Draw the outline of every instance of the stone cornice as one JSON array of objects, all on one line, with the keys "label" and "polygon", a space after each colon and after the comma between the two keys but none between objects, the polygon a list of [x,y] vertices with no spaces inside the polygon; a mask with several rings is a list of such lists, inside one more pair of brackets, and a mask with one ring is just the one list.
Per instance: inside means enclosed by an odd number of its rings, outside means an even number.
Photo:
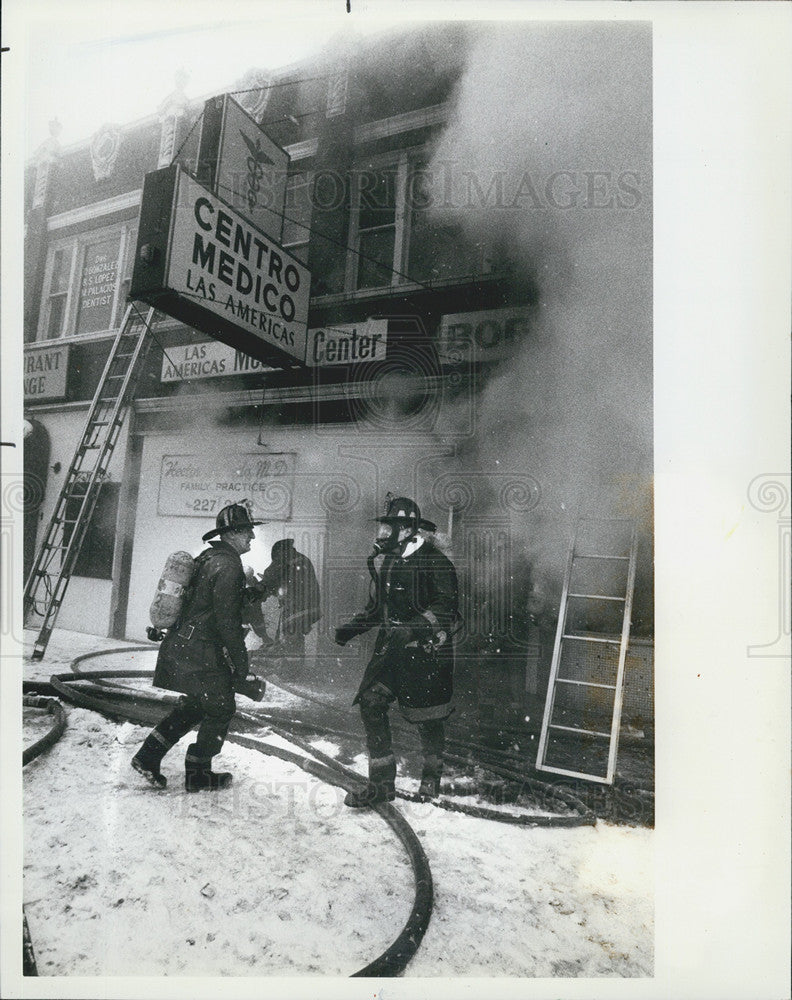
[{"label": "stone cornice", "polygon": [[96,202],[48,217],[47,226],[48,231],[55,231],[139,206],[143,189],[137,189],[100,202]]}]

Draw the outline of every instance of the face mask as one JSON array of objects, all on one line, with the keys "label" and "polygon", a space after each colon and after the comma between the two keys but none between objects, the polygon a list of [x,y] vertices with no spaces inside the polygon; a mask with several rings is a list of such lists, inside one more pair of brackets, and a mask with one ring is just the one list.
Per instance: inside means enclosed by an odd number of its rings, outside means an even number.
[{"label": "face mask", "polygon": [[402,525],[385,523],[381,523],[378,530],[377,537],[374,543],[374,549],[376,553],[389,553],[398,550],[400,546],[412,537],[413,533],[409,529]]},{"label": "face mask", "polygon": [[378,553],[384,553],[393,551],[396,547],[398,543],[398,527],[394,524],[382,523],[378,526],[377,535],[374,544],[374,550]]}]

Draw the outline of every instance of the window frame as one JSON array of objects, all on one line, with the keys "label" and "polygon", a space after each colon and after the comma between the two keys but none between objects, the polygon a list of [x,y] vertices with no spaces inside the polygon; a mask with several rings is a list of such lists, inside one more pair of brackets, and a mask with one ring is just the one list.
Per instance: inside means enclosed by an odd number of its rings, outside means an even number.
[{"label": "window frame", "polygon": [[[409,249],[409,231],[411,215],[407,205],[407,183],[414,164],[422,151],[418,148],[404,148],[357,160],[350,172],[350,189],[351,205],[348,235],[348,247],[344,288],[346,293],[369,292],[375,289],[387,289],[404,284],[409,284],[409,278],[405,276],[405,263]],[[394,247],[390,281],[385,281],[380,285],[360,287],[360,232],[376,232],[378,228],[385,229],[391,226],[370,227],[360,230],[360,217],[361,177],[367,170],[376,171],[389,166],[395,167]]]},{"label": "window frame", "polygon": [[[131,219],[83,231],[77,234],[51,241],[47,249],[47,254],[39,320],[35,343],[48,343],[55,344],[63,341],[101,339],[115,333],[122,320],[123,306],[121,293],[127,270],[134,256],[138,219]],[[78,316],[80,283],[89,245],[117,238],[118,248],[116,276],[110,315],[110,326],[102,330],[76,333]],[[69,276],[61,332],[56,336],[50,336],[48,332],[53,294],[51,290],[56,254],[63,250],[68,262]]]},{"label": "window frame", "polygon": [[[301,262],[307,265],[308,255],[311,239],[311,229],[313,218],[313,195],[311,190],[313,181],[313,171],[305,167],[289,172],[287,179],[284,206],[284,215],[288,214],[289,184],[295,182],[298,177],[304,178],[304,182],[307,189],[307,196],[309,211],[307,223],[291,223],[307,231],[304,239],[288,242],[284,239],[281,245],[283,249],[287,250]],[[288,221],[284,218],[283,226],[284,231]],[[305,250],[305,257],[300,256],[301,250]]]}]

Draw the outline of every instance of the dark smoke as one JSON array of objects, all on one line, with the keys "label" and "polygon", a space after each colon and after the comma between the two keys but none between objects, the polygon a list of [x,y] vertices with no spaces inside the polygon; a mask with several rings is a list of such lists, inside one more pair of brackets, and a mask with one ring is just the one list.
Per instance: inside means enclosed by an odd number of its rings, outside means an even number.
[{"label": "dark smoke", "polygon": [[[519,356],[497,372],[483,391],[478,412],[480,425],[470,459],[484,469],[499,466],[530,473],[539,481],[542,497],[537,509],[515,526],[536,576],[548,576],[557,588],[573,520],[577,514],[638,517],[645,544],[651,533],[652,422],[651,119],[651,33],[645,24],[577,24],[493,25],[478,29],[457,94],[454,115],[435,151],[432,170],[454,174],[454,206],[438,206],[436,215],[462,226],[470,239],[483,240],[509,254],[519,275],[529,276],[539,290],[533,329]],[[651,574],[645,553],[640,582],[644,589]]]}]

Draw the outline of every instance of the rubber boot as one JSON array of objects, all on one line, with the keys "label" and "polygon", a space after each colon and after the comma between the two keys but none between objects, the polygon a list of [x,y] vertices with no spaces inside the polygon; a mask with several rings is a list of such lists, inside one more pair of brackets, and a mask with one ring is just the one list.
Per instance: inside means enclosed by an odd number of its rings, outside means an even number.
[{"label": "rubber boot", "polygon": [[395,759],[392,755],[388,757],[369,761],[369,777],[367,785],[359,791],[352,791],[347,794],[344,801],[346,805],[355,808],[367,808],[380,803],[395,800],[395,787],[396,765]]},{"label": "rubber boot", "polygon": [[427,801],[436,798],[440,792],[440,785],[443,767],[442,758],[435,756],[426,756],[424,761],[418,795],[421,801]]},{"label": "rubber boot", "polygon": [[131,766],[153,786],[159,788],[166,788],[167,780],[160,770],[161,761],[165,754],[170,748],[156,731],[152,731],[147,737],[143,744],[131,761]]},{"label": "rubber boot", "polygon": [[211,767],[211,758],[201,759],[193,756],[188,752],[185,758],[185,788],[187,792],[197,792],[203,790],[210,790],[214,791],[228,787],[234,778],[230,772],[212,772]]}]

